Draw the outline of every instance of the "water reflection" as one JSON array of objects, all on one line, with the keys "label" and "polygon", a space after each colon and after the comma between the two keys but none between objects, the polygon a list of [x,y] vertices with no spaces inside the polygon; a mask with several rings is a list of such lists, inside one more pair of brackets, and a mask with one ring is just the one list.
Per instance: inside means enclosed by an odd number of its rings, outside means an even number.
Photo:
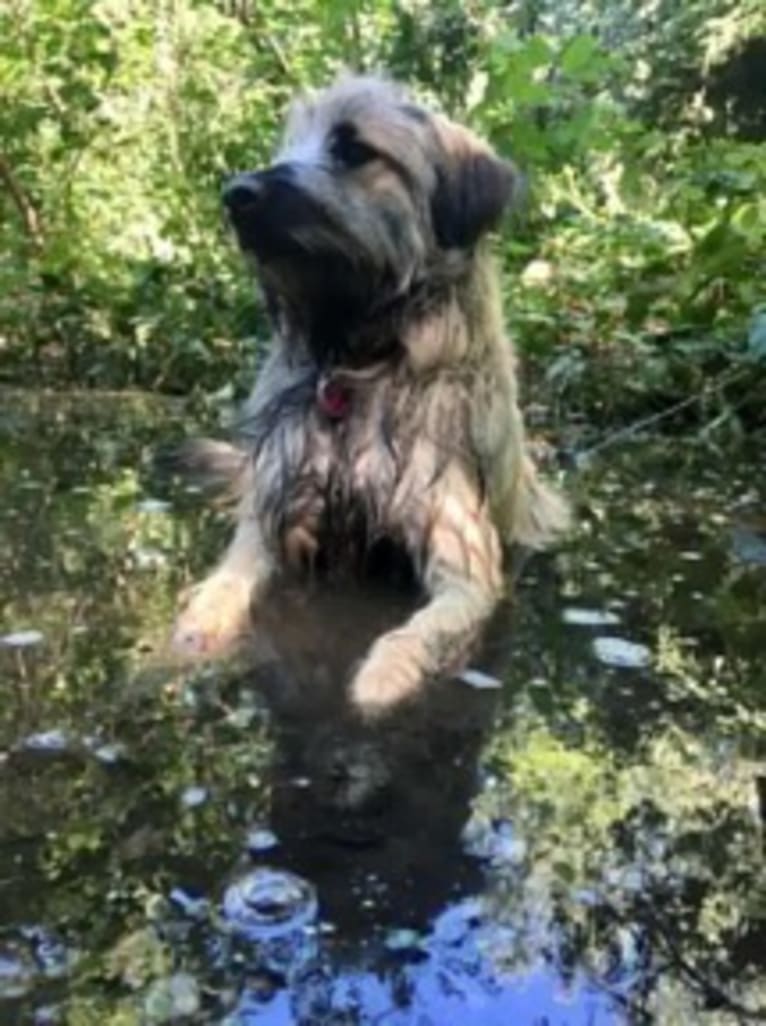
[{"label": "water reflection", "polygon": [[[448,680],[426,691],[419,703],[372,727],[350,715],[343,690],[351,666],[380,631],[405,617],[411,594],[347,584],[308,593],[287,588],[263,610],[251,648],[237,663],[183,671],[164,663],[161,644],[178,590],[208,565],[226,525],[184,490],[171,491],[149,471],[149,452],[185,429],[185,412],[145,398],[5,396],[0,411],[3,560],[1,572],[0,668],[0,1022],[97,1026],[188,1023],[478,1024],[701,1023],[711,1026],[757,1020],[766,1006],[766,925],[762,838],[766,724],[761,500],[747,453],[721,458],[690,446],[681,467],[677,441],[645,440],[580,478],[582,533],[570,547],[526,567],[517,598],[501,611],[477,665],[504,682],[500,692]],[[651,658],[628,667],[599,660],[603,635],[620,638]],[[242,908],[256,909],[242,930]]]},{"label": "water reflection", "polygon": [[459,682],[445,681],[426,688],[418,701],[373,726],[362,723],[350,708],[345,691],[350,672],[376,636],[408,614],[400,594],[382,586],[376,591],[349,585],[342,591],[317,590],[312,594],[289,592],[264,608],[254,647],[269,657],[255,675],[272,711],[275,750],[268,782],[270,797],[269,822],[281,842],[284,864],[313,880],[320,889],[325,917],[340,923],[347,938],[364,935],[374,925],[422,926],[449,898],[479,885],[478,867],[461,850],[460,837],[478,781],[477,760],[492,717],[494,695],[474,692]]}]

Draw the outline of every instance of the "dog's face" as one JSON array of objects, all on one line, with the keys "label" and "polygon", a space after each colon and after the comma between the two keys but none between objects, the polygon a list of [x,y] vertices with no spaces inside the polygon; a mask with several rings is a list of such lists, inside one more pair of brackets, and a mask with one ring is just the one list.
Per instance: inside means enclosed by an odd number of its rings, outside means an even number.
[{"label": "dog's face", "polygon": [[498,222],[510,198],[514,180],[512,168],[469,131],[414,105],[397,85],[376,79],[347,77],[314,98],[301,99],[293,106],[275,163],[266,170],[236,175],[224,189],[224,200],[242,248],[254,256],[267,294],[276,302],[313,311],[332,309],[334,322],[369,319],[431,275],[457,252],[470,255],[478,239]]}]

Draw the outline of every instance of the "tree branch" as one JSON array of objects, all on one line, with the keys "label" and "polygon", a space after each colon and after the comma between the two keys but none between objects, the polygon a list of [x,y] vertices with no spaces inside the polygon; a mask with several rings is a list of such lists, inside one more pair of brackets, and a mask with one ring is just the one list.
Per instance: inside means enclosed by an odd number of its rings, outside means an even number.
[{"label": "tree branch", "polygon": [[17,179],[7,159],[0,153],[0,183],[4,184],[21,218],[27,235],[37,249],[42,249],[44,238],[41,222],[38,210],[27,192]]},{"label": "tree branch", "polygon": [[295,77],[290,67],[289,62],[279,42],[270,31],[264,15],[257,5],[256,0],[224,0],[219,6],[225,15],[232,17],[236,20],[245,28],[251,31],[253,40],[257,49],[270,52],[280,70],[289,82],[295,82]]}]

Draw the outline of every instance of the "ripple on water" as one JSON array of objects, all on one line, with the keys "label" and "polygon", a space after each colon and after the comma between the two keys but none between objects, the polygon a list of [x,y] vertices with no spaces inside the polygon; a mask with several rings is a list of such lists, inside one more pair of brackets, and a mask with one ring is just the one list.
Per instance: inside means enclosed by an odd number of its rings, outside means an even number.
[{"label": "ripple on water", "polygon": [[229,886],[225,894],[223,902],[224,915],[236,931],[254,941],[282,934],[292,929],[307,927],[316,921],[318,909],[316,893],[312,885],[302,878],[289,872],[267,868],[259,868],[247,874]]},{"label": "ripple on water", "polygon": [[263,867],[248,873],[230,885],[223,898],[223,913],[235,935],[249,946],[248,959],[251,969],[268,973],[284,979],[291,979],[316,958],[319,946],[317,925],[318,903],[315,889],[310,883],[293,873]]}]

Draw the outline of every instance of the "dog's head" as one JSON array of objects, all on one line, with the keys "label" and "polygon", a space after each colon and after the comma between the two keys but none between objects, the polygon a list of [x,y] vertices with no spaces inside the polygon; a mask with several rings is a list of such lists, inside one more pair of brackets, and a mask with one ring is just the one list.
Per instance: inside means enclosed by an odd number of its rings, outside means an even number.
[{"label": "dog's head", "polygon": [[235,175],[225,186],[224,201],[242,248],[255,257],[264,289],[276,307],[287,307],[294,316],[324,320],[334,329],[371,319],[445,268],[468,263],[478,240],[498,223],[512,195],[515,178],[513,169],[470,131],[414,104],[398,85],[375,78],[344,77],[319,95],[298,100],[290,112],[282,144],[273,165],[265,170]]}]

